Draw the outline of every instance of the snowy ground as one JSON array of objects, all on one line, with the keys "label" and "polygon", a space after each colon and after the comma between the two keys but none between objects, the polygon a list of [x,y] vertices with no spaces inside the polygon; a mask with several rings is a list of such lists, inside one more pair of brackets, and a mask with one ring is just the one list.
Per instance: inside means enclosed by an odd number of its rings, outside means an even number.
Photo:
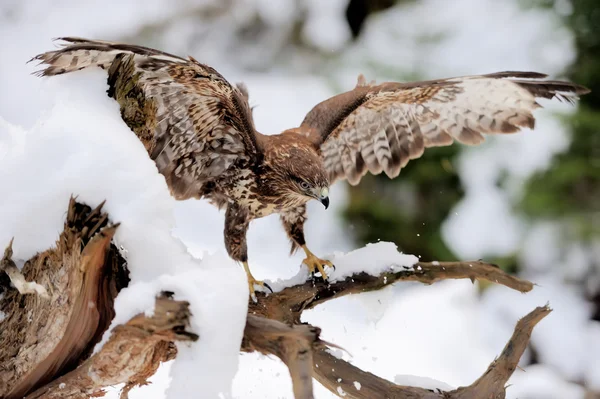
[{"label": "snowy ground", "polygon": [[[237,355],[247,295],[242,271],[224,253],[222,234],[223,214],[201,201],[174,202],[168,195],[165,184],[134,135],[120,121],[117,105],[104,96],[103,73],[90,71],[44,81],[29,75],[33,67],[23,65],[28,58],[51,47],[50,38],[65,35],[113,39],[135,34],[144,24],[159,23],[195,3],[157,0],[142,3],[121,1],[86,2],[64,0],[51,6],[38,2],[9,1],[0,5],[0,36],[13,39],[0,41],[0,187],[10,187],[0,208],[0,246],[15,235],[15,257],[26,258],[52,244],[61,228],[69,195],[73,192],[92,205],[107,197],[106,211],[122,224],[115,239],[127,249],[134,284],[121,294],[116,305],[119,322],[152,306],[152,294],[168,287],[192,302],[193,329],[203,337],[198,344],[183,348],[177,363],[160,368],[153,385],[132,391],[131,398],[184,398],[197,387],[210,399],[220,391],[237,398],[290,398],[291,387],[286,368],[277,360],[253,354]],[[527,229],[511,209],[510,200],[519,194],[519,181],[537,169],[547,167],[553,154],[567,147],[568,135],[547,112],[541,111],[536,131],[501,139],[465,152],[458,166],[467,194],[443,228],[444,239],[460,257],[473,258],[510,253],[524,244],[521,257],[533,269],[529,276],[540,285],[524,296],[496,286],[480,296],[470,281],[444,282],[431,287],[404,283],[379,292],[341,298],[305,313],[305,320],[323,328],[323,337],[350,351],[342,356],[362,368],[401,384],[413,375],[432,378],[456,387],[473,382],[500,351],[519,317],[547,301],[556,310],[535,329],[532,339],[540,363],[515,372],[507,395],[512,398],[583,399],[583,388],[569,381],[582,381],[600,390],[600,324],[588,321],[588,311],[580,293],[563,285],[559,275],[546,266],[560,260],[545,248],[553,244],[547,228]],[[351,88],[359,71],[376,78],[368,60],[429,77],[519,69],[558,73],[573,57],[570,34],[558,26],[554,16],[543,12],[518,10],[517,1],[469,0],[427,0],[381,14],[369,21],[363,38],[343,54],[344,61],[333,80]],[[272,134],[299,123],[311,106],[333,93],[323,76],[290,74],[284,70],[267,74],[250,73],[227,63],[224,55],[216,65],[233,81],[247,82],[258,130]],[[289,244],[276,216],[252,222],[249,237],[249,255],[254,276],[273,280],[296,277],[301,255],[288,256]],[[318,204],[309,205],[308,240],[313,252],[324,255],[353,250],[349,230],[337,217],[346,197],[345,185],[337,184],[331,192],[332,206],[326,211]],[[343,28],[343,0],[325,10],[317,9],[322,2],[310,1],[313,19],[303,34],[324,48],[339,48],[348,37]],[[246,8],[257,7],[274,24],[285,24],[285,15],[269,1],[247,1]],[[509,173],[509,191],[496,188],[494,179],[502,169]],[[229,323],[227,330],[211,331],[210,320]],[[219,53],[217,45],[197,44],[212,57]],[[174,52],[182,46],[177,35],[165,50]],[[316,384],[316,398],[334,397]],[[212,360],[210,371],[200,366]],[[204,61],[200,51],[193,54]]]}]

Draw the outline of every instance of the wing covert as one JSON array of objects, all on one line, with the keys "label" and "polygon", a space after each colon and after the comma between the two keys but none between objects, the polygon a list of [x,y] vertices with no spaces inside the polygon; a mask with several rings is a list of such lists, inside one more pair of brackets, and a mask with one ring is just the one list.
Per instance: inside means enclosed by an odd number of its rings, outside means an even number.
[{"label": "wing covert", "polygon": [[409,160],[419,158],[427,147],[451,145],[454,141],[470,145],[477,145],[484,141],[484,134],[513,133],[524,127],[533,128],[535,121],[531,112],[540,106],[535,98],[555,98],[572,102],[578,95],[588,93],[587,88],[567,82],[541,80],[545,75],[532,72],[500,72],[494,74],[409,83],[366,84],[361,76],[355,89],[320,103],[308,113],[301,126],[308,129],[314,142],[319,146],[323,160],[331,181],[345,178],[355,186],[367,172],[374,174],[383,172],[391,178],[396,177]]}]

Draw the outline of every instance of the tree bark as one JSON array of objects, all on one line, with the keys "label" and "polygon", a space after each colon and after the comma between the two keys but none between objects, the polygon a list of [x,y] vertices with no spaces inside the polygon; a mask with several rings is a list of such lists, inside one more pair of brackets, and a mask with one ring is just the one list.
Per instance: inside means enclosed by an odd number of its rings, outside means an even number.
[{"label": "tree bark", "polygon": [[[107,341],[95,354],[91,353],[114,318],[114,299],[129,282],[126,264],[112,240],[119,224],[111,224],[101,205],[93,209],[72,199],[69,203],[65,225],[55,247],[34,256],[20,269],[12,259],[12,240],[7,247],[0,263],[0,310],[6,317],[0,323],[0,398],[83,398],[103,396],[105,387],[125,383],[120,397],[125,398],[134,386],[145,384],[161,363],[176,356],[175,341],[192,341],[201,338],[189,330],[189,303],[173,300],[170,292],[157,296],[153,316],[138,315],[113,329]],[[275,355],[287,365],[292,381],[294,396],[298,399],[313,399],[313,378],[335,394],[349,398],[427,398],[504,398],[506,384],[527,345],[533,328],[550,310],[547,306],[537,308],[517,323],[514,333],[501,354],[473,384],[448,392],[434,391],[416,387],[401,386],[364,371],[332,355],[327,349],[336,345],[320,340],[320,328],[301,322],[302,311],[342,296],[381,289],[401,281],[417,281],[428,284],[447,279],[487,280],[523,292],[531,291],[534,284],[509,275],[493,265],[479,261],[467,262],[420,262],[405,270],[383,273],[377,277],[362,272],[331,284],[318,280],[306,282],[269,295],[258,293],[258,302],[249,301],[248,315],[241,350]],[[353,382],[360,381],[360,390]]]},{"label": "tree bark", "polygon": [[41,398],[54,399],[85,399],[104,395],[103,388],[124,383],[126,384],[121,393],[121,399],[127,398],[130,390],[137,385],[147,384],[147,379],[155,373],[161,362],[173,359],[176,355],[177,351],[173,341],[177,340],[190,341],[198,340],[198,336],[185,330],[188,326],[189,312],[189,303],[172,299],[168,292],[156,298],[153,316],[148,317],[141,313],[125,324],[114,327],[110,339],[102,347],[100,351],[89,358],[74,370],[44,386],[31,394],[27,395],[25,399],[37,399]]},{"label": "tree bark", "polygon": [[[125,325],[116,327],[110,339],[98,354],[90,357],[95,346],[109,326],[114,316],[114,300],[122,288],[128,286],[129,278],[125,262],[111,240],[119,225],[109,223],[107,214],[102,212],[102,204],[93,209],[70,198],[64,229],[54,247],[34,256],[19,270],[12,258],[12,240],[6,249],[0,265],[0,291],[4,294],[0,302],[0,312],[5,315],[0,331],[0,398],[10,399],[28,397],[42,398],[67,397],[87,397],[101,394],[101,387],[124,382],[127,390],[136,384],[143,383],[146,377],[153,374],[161,361],[174,356],[176,352],[171,342],[175,339],[194,339],[194,334],[183,331],[188,321],[187,303],[163,298],[157,300],[155,314],[152,318],[136,317]],[[95,370],[94,379],[90,380],[87,370]]]}]

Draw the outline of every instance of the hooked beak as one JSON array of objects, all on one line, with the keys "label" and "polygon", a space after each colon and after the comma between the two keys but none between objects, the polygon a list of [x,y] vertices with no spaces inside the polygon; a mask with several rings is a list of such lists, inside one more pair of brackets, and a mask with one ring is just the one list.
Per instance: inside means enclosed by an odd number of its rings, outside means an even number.
[{"label": "hooked beak", "polygon": [[318,194],[318,200],[324,205],[325,209],[327,209],[329,205],[329,198],[328,193],[329,195],[329,191],[328,187],[323,187]]}]

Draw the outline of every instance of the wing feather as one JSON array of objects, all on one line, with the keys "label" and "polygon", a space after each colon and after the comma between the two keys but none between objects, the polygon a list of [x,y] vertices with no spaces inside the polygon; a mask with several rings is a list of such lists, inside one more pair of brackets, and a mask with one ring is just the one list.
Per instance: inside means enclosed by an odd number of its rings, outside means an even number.
[{"label": "wing feather", "polygon": [[532,113],[539,105],[535,98],[557,99],[572,103],[577,97],[590,91],[584,87],[568,82],[545,80],[546,75],[534,72],[507,71],[485,75],[406,83],[363,84],[360,78],[355,89],[329,99],[315,106],[305,118],[301,126],[310,132],[310,137],[319,148],[331,181],[346,178],[352,185],[357,184],[367,171],[376,174],[383,172],[391,178],[396,177],[411,159],[419,158],[427,147],[446,146],[456,141],[470,146],[483,143],[485,134],[502,134],[518,132],[521,128],[533,128],[535,123]]},{"label": "wing feather", "polygon": [[181,199],[198,196],[206,191],[207,184],[212,187],[230,171],[234,165],[242,166],[259,156],[260,151],[248,101],[248,95],[244,86],[233,86],[213,68],[198,62],[191,57],[187,59],[146,47],[77,38],[62,38],[66,45],[59,49],[38,55],[34,59],[47,66],[37,73],[41,76],[51,76],[79,70],[90,67],[98,67],[108,71],[109,95],[120,103],[123,119],[140,138],[177,199]]}]

